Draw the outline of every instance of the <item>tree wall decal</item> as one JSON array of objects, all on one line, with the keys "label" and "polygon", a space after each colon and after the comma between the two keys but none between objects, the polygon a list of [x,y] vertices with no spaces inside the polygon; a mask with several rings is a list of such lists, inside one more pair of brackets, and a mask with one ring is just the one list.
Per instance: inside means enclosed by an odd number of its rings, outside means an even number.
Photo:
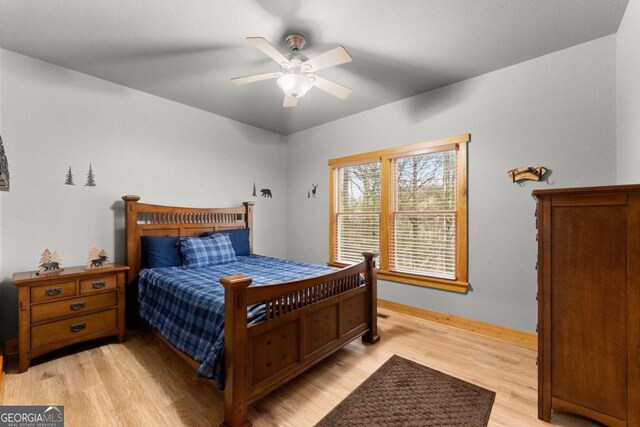
[{"label": "tree wall decal", "polygon": [[71,167],[70,165],[66,176],[65,185],[75,185],[73,181],[73,176]]},{"label": "tree wall decal", "polygon": [[85,186],[94,187],[96,186],[95,179],[95,175],[92,169],[92,165],[90,163],[90,167],[89,170],[87,174],[87,181],[85,185]]}]

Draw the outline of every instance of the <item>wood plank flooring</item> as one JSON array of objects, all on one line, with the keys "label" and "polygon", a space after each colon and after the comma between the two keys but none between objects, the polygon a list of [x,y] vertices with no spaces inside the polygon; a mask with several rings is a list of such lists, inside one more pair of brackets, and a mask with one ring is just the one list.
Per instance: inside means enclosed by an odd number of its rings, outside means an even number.
[{"label": "wood plank flooring", "polygon": [[[549,424],[537,420],[536,355],[534,351],[432,322],[381,309],[389,318],[379,318],[380,343],[371,347],[356,341],[291,382],[250,407],[250,417],[256,426],[312,426],[343,399],[391,356],[396,354],[494,391],[497,395],[489,425],[509,427],[544,426]],[[17,374],[16,361],[10,361],[0,396],[0,404],[65,404],[66,426],[218,426],[223,418],[222,396],[212,381],[196,378],[194,372],[181,360],[166,348],[148,331],[130,332],[124,345],[109,341],[103,345],[34,364],[25,374]],[[552,420],[552,424],[567,427],[596,425],[567,414],[556,413]]]}]

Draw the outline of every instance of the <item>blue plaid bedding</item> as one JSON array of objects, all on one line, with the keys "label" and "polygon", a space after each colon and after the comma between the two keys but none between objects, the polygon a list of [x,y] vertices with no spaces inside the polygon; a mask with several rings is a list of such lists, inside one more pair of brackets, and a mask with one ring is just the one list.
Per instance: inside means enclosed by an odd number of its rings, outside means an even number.
[{"label": "blue plaid bedding", "polygon": [[[257,255],[237,256],[234,262],[192,269],[184,269],[180,267],[168,267],[142,270],[139,275],[138,296],[140,307],[140,315],[177,348],[201,364],[197,374],[205,377],[214,378],[220,389],[224,389],[224,289],[218,280],[222,277],[237,274],[242,274],[254,279],[251,286],[295,280],[327,273],[336,270],[328,267],[285,260]],[[248,323],[260,320],[264,315],[264,303],[249,308]]]}]

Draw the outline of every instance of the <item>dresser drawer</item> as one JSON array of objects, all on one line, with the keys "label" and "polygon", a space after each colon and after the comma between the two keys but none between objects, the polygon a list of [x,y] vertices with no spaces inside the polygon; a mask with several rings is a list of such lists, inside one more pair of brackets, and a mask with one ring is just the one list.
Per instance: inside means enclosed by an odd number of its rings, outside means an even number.
[{"label": "dresser drawer", "polygon": [[103,291],[117,288],[117,277],[114,275],[110,275],[106,276],[102,276],[91,279],[80,280],[80,293],[84,294]]},{"label": "dresser drawer", "polygon": [[36,323],[68,316],[82,314],[87,312],[110,307],[117,305],[117,292],[108,292],[65,300],[35,305],[31,309],[31,322]]},{"label": "dresser drawer", "polygon": [[75,281],[70,281],[68,282],[64,282],[39,286],[35,286],[30,289],[31,297],[31,302],[33,303],[64,298],[76,295],[76,285]]},{"label": "dresser drawer", "polygon": [[84,315],[31,327],[31,339],[32,357],[42,354],[57,348],[63,347],[72,343],[83,341],[85,337],[93,335],[94,338],[105,336],[117,333],[117,308],[96,313]]}]

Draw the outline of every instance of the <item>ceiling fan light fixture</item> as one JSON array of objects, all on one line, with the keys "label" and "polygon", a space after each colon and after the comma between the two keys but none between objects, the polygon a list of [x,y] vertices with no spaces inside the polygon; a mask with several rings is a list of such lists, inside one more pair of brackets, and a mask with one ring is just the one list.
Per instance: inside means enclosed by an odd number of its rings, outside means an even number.
[{"label": "ceiling fan light fixture", "polygon": [[232,78],[231,83],[239,85],[271,79],[277,79],[277,84],[284,93],[283,108],[296,107],[299,98],[305,96],[313,86],[342,100],[346,99],[351,93],[351,89],[316,75],[317,71],[352,61],[351,57],[344,47],[339,46],[315,57],[310,59],[300,52],[306,41],[302,35],[296,33],[288,35],[285,40],[291,52],[285,55],[281,53],[263,37],[246,37],[249,43],[280,64],[281,72],[269,73]]},{"label": "ceiling fan light fixture", "polygon": [[313,80],[309,77],[295,73],[287,73],[278,78],[277,85],[282,89],[285,94],[294,98],[299,98],[305,95],[310,90],[313,85]]}]

